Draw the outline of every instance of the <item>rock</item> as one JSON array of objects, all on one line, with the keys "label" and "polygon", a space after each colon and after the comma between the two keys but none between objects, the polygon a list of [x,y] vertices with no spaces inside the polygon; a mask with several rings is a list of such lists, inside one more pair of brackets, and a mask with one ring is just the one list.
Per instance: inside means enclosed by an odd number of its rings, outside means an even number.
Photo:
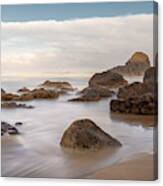
[{"label": "rock", "polygon": [[6,93],[4,89],[1,88],[1,94],[2,94]]},{"label": "rock", "polygon": [[23,123],[21,122],[16,122],[15,125],[18,126],[23,125]]},{"label": "rock", "polygon": [[33,106],[29,105],[29,106],[25,104],[18,104],[15,102],[3,102],[5,103],[1,103],[1,108],[9,109],[16,108],[25,108],[30,109],[35,108]]},{"label": "rock", "polygon": [[144,84],[145,83],[155,84],[156,82],[156,68],[155,67],[152,67],[148,68],[145,72],[143,80]]},{"label": "rock", "polygon": [[2,101],[29,101],[35,99],[53,99],[58,97],[59,95],[60,94],[53,90],[49,90],[42,88],[38,88],[40,89],[35,89],[30,91],[26,93],[24,93],[20,95],[10,93],[6,93],[2,95],[1,96]]},{"label": "rock", "polygon": [[123,99],[112,100],[110,103],[110,108],[112,112],[124,113],[129,114],[127,113],[136,114],[149,115],[153,115],[157,114],[157,101],[153,96],[152,94],[144,94],[144,95],[136,97],[128,98],[123,100]]},{"label": "rock", "polygon": [[19,134],[19,132],[17,128],[13,126],[6,122],[1,121],[1,136],[2,136],[6,133],[10,134],[11,135],[15,135]]},{"label": "rock", "polygon": [[42,84],[40,85],[44,87],[49,87],[57,89],[65,90],[69,91],[73,91],[74,89],[70,83],[68,82],[55,82],[47,80],[48,81],[46,81]]},{"label": "rock", "polygon": [[18,92],[23,93],[27,92],[31,92],[29,91],[31,90],[25,87],[22,88],[17,91]]},{"label": "rock", "polygon": [[119,89],[117,96],[117,97],[123,99],[121,98],[126,99],[132,97],[137,97],[147,93],[150,93],[151,92],[151,88],[146,84],[139,82],[136,82],[132,83]]},{"label": "rock", "polygon": [[118,66],[111,69],[112,72],[114,72],[118,73],[122,75],[128,75],[132,76],[143,75],[147,68],[148,69],[150,67],[150,63],[149,58],[146,53],[140,52],[135,52],[131,57],[126,63],[125,65]]},{"label": "rock", "polygon": [[60,142],[61,146],[73,149],[81,150],[88,149],[95,150],[100,149],[106,147],[116,147],[121,146],[121,143],[117,140],[112,137],[108,134],[106,133],[100,128],[92,121],[89,119],[83,119],[75,121],[70,125],[70,126],[64,133]]},{"label": "rock", "polygon": [[99,101],[101,98],[106,97],[110,97],[115,93],[106,87],[98,86],[100,87],[88,87],[84,89],[80,92],[82,95],[80,97],[71,99],[68,101],[81,101],[86,102]]},{"label": "rock", "polygon": [[123,76],[117,73],[112,72],[112,71],[109,70],[101,73],[97,73],[92,76],[89,81],[89,86],[92,87],[96,87],[101,86],[109,88],[116,88],[121,87],[128,84],[127,80],[124,79]]}]

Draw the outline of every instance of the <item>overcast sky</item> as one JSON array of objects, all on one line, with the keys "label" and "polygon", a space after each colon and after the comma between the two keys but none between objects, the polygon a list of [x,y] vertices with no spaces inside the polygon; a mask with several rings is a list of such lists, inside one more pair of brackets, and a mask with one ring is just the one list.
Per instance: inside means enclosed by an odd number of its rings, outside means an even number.
[{"label": "overcast sky", "polygon": [[94,4],[81,4],[69,4],[56,5],[50,6],[44,5],[36,6],[38,5],[8,6],[2,6],[2,75],[27,75],[54,74],[64,73],[69,74],[88,74],[105,70],[117,65],[124,64],[135,51],[142,51],[148,54],[152,61],[153,41],[153,6],[151,3],[127,4],[121,5],[117,3],[96,3]]}]

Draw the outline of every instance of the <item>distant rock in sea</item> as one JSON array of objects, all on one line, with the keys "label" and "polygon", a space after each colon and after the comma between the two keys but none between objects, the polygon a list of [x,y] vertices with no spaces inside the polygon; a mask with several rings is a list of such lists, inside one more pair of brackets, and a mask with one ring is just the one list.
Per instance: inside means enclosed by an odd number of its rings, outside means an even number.
[{"label": "distant rock in sea", "polygon": [[55,82],[47,80],[48,81],[46,81],[42,84],[40,86],[49,88],[53,88],[61,90],[69,91],[73,91],[74,89],[70,83],[68,82]]},{"label": "distant rock in sea", "polygon": [[1,136],[2,136],[6,133],[8,133],[10,135],[18,135],[19,133],[18,129],[10,124],[6,122],[2,121],[1,122]]},{"label": "distant rock in sea", "polygon": [[61,146],[72,149],[79,150],[97,150],[106,147],[117,147],[121,146],[121,143],[116,139],[112,137],[108,134],[106,133],[100,128],[92,121],[89,119],[80,119],[82,120],[77,120],[73,122],[70,126],[64,133],[60,142]]},{"label": "distant rock in sea", "polygon": [[29,89],[25,87],[22,88],[17,91],[17,92],[21,93],[30,92],[30,89]]},{"label": "distant rock in sea", "polygon": [[7,109],[20,108],[30,109],[35,108],[33,106],[24,104],[19,104],[15,102],[3,102],[5,103],[1,103],[1,108]]},{"label": "distant rock in sea", "polygon": [[142,52],[135,52],[131,57],[126,63],[125,65],[118,66],[111,69],[112,72],[114,72],[118,73],[122,75],[126,75],[133,76],[143,75],[146,70],[150,67],[150,63],[148,55]]}]

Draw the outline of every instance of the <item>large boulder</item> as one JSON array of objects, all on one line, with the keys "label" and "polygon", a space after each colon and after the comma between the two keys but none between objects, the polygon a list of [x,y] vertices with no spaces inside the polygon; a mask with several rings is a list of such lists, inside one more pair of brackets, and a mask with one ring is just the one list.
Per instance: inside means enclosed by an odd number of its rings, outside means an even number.
[{"label": "large boulder", "polygon": [[97,73],[92,76],[89,81],[89,86],[92,87],[96,87],[101,86],[109,88],[116,88],[121,87],[127,84],[128,84],[127,80],[124,79],[123,76],[117,73],[112,72],[112,71],[109,70],[101,73]]},{"label": "large boulder", "polygon": [[83,119],[75,121],[74,121],[70,126],[64,133],[60,142],[61,146],[73,149],[81,150],[88,149],[95,150],[100,149],[106,147],[114,147],[121,146],[121,143],[117,140],[106,133],[100,128],[92,121],[89,119]]},{"label": "large boulder", "polygon": [[29,89],[25,87],[21,88],[16,92],[22,93],[25,93],[30,92],[30,89]]},{"label": "large boulder", "polygon": [[144,94],[146,95],[124,99],[120,99],[112,100],[110,103],[110,108],[112,112],[131,114],[136,114],[149,115],[153,115],[157,114],[157,99],[154,98],[152,94]]},{"label": "large boulder", "polygon": [[19,134],[19,132],[17,128],[6,122],[2,121],[1,122],[1,136],[2,136],[6,133],[10,135],[15,135]]},{"label": "large boulder", "polygon": [[42,87],[53,88],[62,90],[73,91],[74,89],[70,83],[68,82],[55,82],[47,80],[48,81],[46,81],[42,84],[41,85]]},{"label": "large boulder", "polygon": [[132,83],[121,88],[120,87],[117,95],[118,98],[125,99],[133,97],[137,97],[147,93],[150,93],[151,91],[150,87],[146,84],[139,82],[136,82]]},{"label": "large boulder", "polygon": [[139,75],[143,75],[147,68],[148,69],[150,67],[150,63],[149,58],[146,53],[140,52],[135,52],[131,57],[126,63],[125,65],[118,66],[111,69],[111,71],[118,73],[122,75],[129,75],[134,76],[132,75],[136,76]]}]

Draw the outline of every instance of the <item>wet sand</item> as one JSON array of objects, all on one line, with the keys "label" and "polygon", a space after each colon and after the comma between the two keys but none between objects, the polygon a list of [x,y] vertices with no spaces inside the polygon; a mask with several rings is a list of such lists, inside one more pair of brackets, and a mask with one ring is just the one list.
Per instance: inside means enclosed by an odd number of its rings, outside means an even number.
[{"label": "wet sand", "polygon": [[154,156],[150,154],[139,154],[138,156],[131,160],[128,160],[119,164],[115,164],[115,165],[104,168],[87,176],[86,178],[89,179],[98,179],[123,180],[136,180],[149,181],[156,180],[157,178],[156,173],[156,169],[154,165]]}]

